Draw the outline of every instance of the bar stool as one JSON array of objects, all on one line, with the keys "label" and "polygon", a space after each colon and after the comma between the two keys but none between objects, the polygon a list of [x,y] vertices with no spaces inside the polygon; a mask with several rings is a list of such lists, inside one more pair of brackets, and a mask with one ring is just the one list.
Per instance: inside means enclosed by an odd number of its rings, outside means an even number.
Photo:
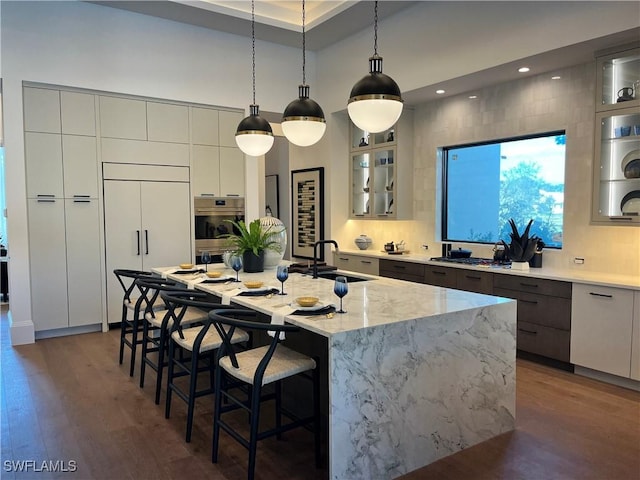
[{"label": "bar stool", "polygon": [[[138,277],[135,282],[141,294],[142,303],[140,309],[144,312],[143,319],[141,367],[140,378],[140,387],[144,389],[145,374],[147,365],[156,371],[155,403],[159,404],[164,368],[167,364],[166,355],[169,335],[173,322],[172,318],[163,301],[159,301],[161,292],[184,292],[184,288],[172,281],[156,277]],[[183,327],[191,326],[197,323],[208,321],[207,311],[188,307],[181,321]],[[157,353],[157,362],[153,359],[152,353]],[[159,312],[161,306],[164,310]]]},{"label": "bar stool", "polygon": [[[258,441],[274,435],[280,438],[281,433],[309,424],[313,424],[316,462],[317,467],[320,463],[320,446],[319,375],[315,359],[299,353],[280,344],[281,332],[289,334],[296,332],[300,329],[293,325],[277,325],[254,321],[256,313],[250,310],[231,310],[219,308],[210,312],[209,316],[223,341],[223,345],[218,351],[215,375],[215,397],[212,454],[212,462],[217,464],[220,432],[221,428],[229,434],[249,451],[248,466],[248,479],[253,480],[255,469],[257,445]],[[310,380],[313,386],[313,415],[304,418],[292,419],[288,424],[282,425],[282,415],[289,416],[281,407],[281,384],[282,380],[300,374]],[[239,328],[249,331],[267,331],[273,338],[268,345],[236,353],[232,347],[231,340]],[[223,414],[242,408],[249,413],[250,422],[248,439],[222,419]],[[275,427],[259,433],[260,410],[261,402],[275,398]],[[274,383],[275,393],[262,395],[262,388]],[[241,397],[230,392],[247,390],[248,394]],[[248,389],[238,388],[249,385]]]},{"label": "bar stool", "polygon": [[[222,344],[222,340],[216,329],[211,328],[212,322],[208,317],[201,326],[183,329],[183,321],[189,308],[196,308],[208,311],[214,308],[219,308],[220,304],[207,301],[207,295],[202,292],[185,291],[179,292],[161,292],[161,297],[164,301],[173,324],[169,340],[165,418],[170,418],[172,392],[187,403],[187,415],[186,442],[190,442],[196,398],[214,393],[215,353]],[[237,328],[229,338],[229,344],[247,343],[250,339],[249,334]],[[209,370],[210,382],[209,388],[197,390],[197,381],[198,373]],[[189,386],[187,392],[183,391],[174,381],[177,377],[189,375]],[[175,353],[178,349],[191,355],[185,360],[182,356],[178,357]],[[177,366],[179,371],[175,372]],[[204,363],[203,367],[200,362]]]},{"label": "bar stool", "polygon": [[[140,277],[151,278],[152,272],[138,270],[124,269],[116,269],[113,271],[124,292],[121,317],[121,329],[119,355],[119,364],[123,364],[123,357],[125,344],[131,349],[130,370],[129,375],[134,376],[136,349],[138,344],[143,343],[138,338],[138,332],[141,313],[139,307],[140,300],[139,296],[132,296],[136,290],[135,280]],[[132,318],[128,319],[130,311],[132,314]],[[129,334],[131,338],[127,338]]]}]

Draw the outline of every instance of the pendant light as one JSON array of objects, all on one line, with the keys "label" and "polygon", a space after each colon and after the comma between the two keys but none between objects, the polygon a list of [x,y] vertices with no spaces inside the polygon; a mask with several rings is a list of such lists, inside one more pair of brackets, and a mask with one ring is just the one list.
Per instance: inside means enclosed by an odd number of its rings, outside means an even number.
[{"label": "pendant light", "polygon": [[269,122],[259,116],[259,107],[256,103],[255,96],[255,12],[254,1],[252,0],[251,4],[252,48],[252,72],[253,102],[250,106],[250,115],[246,117],[239,123],[235,136],[236,142],[241,151],[250,156],[261,156],[267,153],[271,148],[274,142],[273,132]]},{"label": "pendant light", "polygon": [[318,142],[322,137],[326,129],[326,122],[322,108],[314,101],[309,98],[309,87],[306,83],[306,51],[305,28],[305,0],[302,0],[302,52],[303,56],[302,71],[302,83],[298,88],[298,92],[299,98],[289,103],[284,112],[281,125],[285,137],[293,144],[304,147],[312,145]]},{"label": "pendant light", "polygon": [[387,130],[395,124],[401,115],[403,106],[400,89],[396,82],[390,77],[382,73],[382,59],[377,52],[378,3],[376,0],[374,10],[374,55],[369,58],[370,72],[353,86],[348,103],[348,113],[353,123],[359,128],[368,132],[375,133]]}]

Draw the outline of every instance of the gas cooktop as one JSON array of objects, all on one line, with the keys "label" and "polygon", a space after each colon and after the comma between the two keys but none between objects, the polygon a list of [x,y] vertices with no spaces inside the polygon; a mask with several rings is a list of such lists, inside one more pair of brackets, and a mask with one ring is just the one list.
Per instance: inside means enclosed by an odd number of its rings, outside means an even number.
[{"label": "gas cooktop", "polygon": [[472,265],[502,266],[511,265],[511,261],[504,261],[494,260],[490,258],[481,258],[477,257],[461,258],[439,257],[433,257],[429,260],[451,263],[454,263]]}]

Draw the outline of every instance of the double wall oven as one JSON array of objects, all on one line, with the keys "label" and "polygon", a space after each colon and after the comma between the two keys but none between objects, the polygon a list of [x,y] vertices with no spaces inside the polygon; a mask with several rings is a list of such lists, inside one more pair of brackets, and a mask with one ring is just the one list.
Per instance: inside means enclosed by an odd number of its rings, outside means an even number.
[{"label": "double wall oven", "polygon": [[213,262],[222,262],[222,255],[225,250],[226,241],[224,234],[236,233],[235,228],[228,220],[239,221],[245,219],[245,198],[237,198],[195,197],[194,201],[196,262],[201,264],[201,255],[203,251],[209,251]]}]

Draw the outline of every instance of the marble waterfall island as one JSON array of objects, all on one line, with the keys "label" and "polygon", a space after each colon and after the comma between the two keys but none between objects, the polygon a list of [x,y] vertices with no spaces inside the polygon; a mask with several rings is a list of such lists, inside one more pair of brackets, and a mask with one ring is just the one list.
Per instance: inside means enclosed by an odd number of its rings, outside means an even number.
[{"label": "marble waterfall island", "polygon": [[[288,315],[285,320],[326,339],[327,371],[320,371],[328,386],[328,403],[323,410],[328,412],[328,455],[329,477],[336,480],[373,479],[391,479],[515,428],[516,301],[507,299],[380,277],[369,277],[370,281],[351,283],[343,304],[348,313],[329,318]],[[333,281],[292,273],[285,285],[289,294],[287,301],[303,295],[316,296],[325,302],[334,302]],[[270,298],[262,297],[234,296],[231,301],[268,315],[278,314],[284,299],[277,295]],[[190,283],[191,287],[224,298],[229,285]],[[241,274],[242,279],[263,281],[276,286],[273,271],[253,274]],[[170,278],[188,284],[194,280],[169,273]]]}]

